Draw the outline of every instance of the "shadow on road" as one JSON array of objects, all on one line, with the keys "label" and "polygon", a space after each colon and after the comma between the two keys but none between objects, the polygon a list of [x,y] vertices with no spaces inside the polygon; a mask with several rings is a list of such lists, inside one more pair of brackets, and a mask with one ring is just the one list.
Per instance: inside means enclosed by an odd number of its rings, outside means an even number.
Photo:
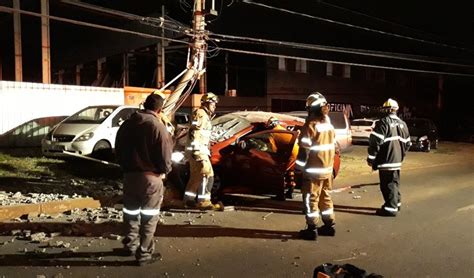
[{"label": "shadow on road", "polygon": [[375,211],[379,208],[368,207],[352,206],[338,205],[334,205],[334,210],[338,212],[355,214],[368,215],[374,215],[375,217]]},{"label": "shadow on road", "polygon": [[[294,239],[298,239],[298,234],[294,231],[281,231],[257,229],[252,229],[225,227],[212,225],[187,225],[158,225],[155,236],[162,237],[200,237],[204,238],[221,237],[259,238],[262,239],[279,239],[283,240]],[[75,237],[79,236],[88,237],[97,237],[102,236],[106,237],[111,234],[124,234],[123,224],[119,222],[109,222],[100,224],[88,223],[2,223],[0,226],[0,234],[7,234],[13,230],[28,230],[32,233],[41,232],[49,233],[60,232],[62,236],[70,236]]]},{"label": "shadow on road", "polygon": [[[0,256],[0,266],[60,266],[64,267],[69,266],[126,266],[135,266],[137,265],[134,257],[124,257],[121,259],[116,259],[119,256],[118,251],[96,252],[79,252],[65,251],[60,253],[47,253],[27,252],[23,254],[9,254]],[[114,260],[107,260],[106,257],[114,257]]]}]

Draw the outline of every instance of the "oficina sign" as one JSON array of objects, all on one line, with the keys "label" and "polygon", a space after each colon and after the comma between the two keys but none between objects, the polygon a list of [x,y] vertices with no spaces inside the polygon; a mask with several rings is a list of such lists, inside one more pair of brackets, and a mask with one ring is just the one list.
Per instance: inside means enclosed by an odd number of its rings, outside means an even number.
[{"label": "oficina sign", "polygon": [[330,111],[333,112],[344,112],[348,117],[352,115],[352,109],[351,104],[345,103],[329,103]]}]

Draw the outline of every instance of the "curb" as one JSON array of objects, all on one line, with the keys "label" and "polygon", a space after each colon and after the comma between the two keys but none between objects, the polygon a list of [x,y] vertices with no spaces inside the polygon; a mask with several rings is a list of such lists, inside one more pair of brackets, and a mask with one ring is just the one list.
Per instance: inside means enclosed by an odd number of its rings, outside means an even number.
[{"label": "curb", "polygon": [[51,214],[60,213],[77,208],[81,209],[86,208],[100,208],[101,206],[100,202],[91,198],[77,198],[79,199],[74,199],[59,201],[53,201],[44,203],[34,204],[16,205],[0,207],[0,221],[5,220],[10,220],[21,216],[27,214]]}]

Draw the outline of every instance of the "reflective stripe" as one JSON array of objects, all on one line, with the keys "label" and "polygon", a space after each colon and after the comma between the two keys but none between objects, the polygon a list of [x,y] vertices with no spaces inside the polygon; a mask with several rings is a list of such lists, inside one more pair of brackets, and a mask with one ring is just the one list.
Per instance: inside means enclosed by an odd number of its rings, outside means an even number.
[{"label": "reflective stripe", "polygon": [[372,160],[376,158],[376,156],[370,155],[368,155],[368,158]]},{"label": "reflective stripe", "polygon": [[401,167],[402,163],[400,162],[398,163],[390,163],[382,164],[377,167],[381,168],[397,167]]},{"label": "reflective stripe", "polygon": [[315,126],[318,131],[318,132],[322,132],[332,130],[334,129],[333,125],[329,123],[324,123],[322,124],[316,124],[316,126]]},{"label": "reflective stripe", "polygon": [[307,217],[314,218],[319,218],[319,211],[315,211],[317,212],[307,213],[306,215]]},{"label": "reflective stripe", "polygon": [[401,205],[400,201],[397,205],[399,208]]},{"label": "reflective stripe", "polygon": [[140,213],[140,209],[134,210],[130,210],[124,207],[123,209],[123,213],[130,215],[139,215]]},{"label": "reflective stripe", "polygon": [[307,167],[306,172],[311,173],[323,174],[332,173],[333,169],[333,167],[329,167],[327,168],[308,168]]},{"label": "reflective stripe", "polygon": [[393,212],[397,212],[399,210],[396,208],[385,207],[383,208],[387,211]]},{"label": "reflective stripe", "polygon": [[324,216],[327,215],[332,215],[334,212],[333,208],[331,208],[326,210],[325,210],[320,213]]},{"label": "reflective stripe", "polygon": [[304,199],[304,203],[306,207],[306,211],[309,213],[311,212],[310,203],[310,194],[308,193],[306,193]]},{"label": "reflective stripe", "polygon": [[382,140],[384,140],[384,136],[373,131],[372,130],[371,135],[373,135],[381,139]]},{"label": "reflective stripe", "polygon": [[405,143],[410,142],[410,138],[407,138],[405,139],[399,136],[395,136],[393,137],[389,137],[384,139],[384,142],[391,141],[399,140],[400,141]]},{"label": "reflective stripe", "polygon": [[149,216],[154,216],[159,214],[160,213],[160,209],[142,209],[141,212],[141,214]]},{"label": "reflective stripe", "polygon": [[195,197],[197,196],[197,194],[192,192],[185,192],[185,194],[186,196]]},{"label": "reflective stripe", "polygon": [[327,101],[324,99],[320,99],[315,101],[310,105],[313,106],[317,106]]},{"label": "reflective stripe", "polygon": [[296,160],[295,163],[300,166],[303,167],[306,165],[306,162],[300,161],[301,160]]},{"label": "reflective stripe", "polygon": [[311,145],[312,143],[311,139],[307,137],[302,137],[304,138],[301,138],[300,142],[303,143],[308,144],[306,145]]},{"label": "reflective stripe", "polygon": [[192,123],[192,125],[196,125],[200,122],[196,121],[192,121],[191,125]]},{"label": "reflective stripe", "polygon": [[211,199],[210,194],[205,194],[203,195],[198,195],[198,200],[202,200],[202,199],[206,200],[210,200]]},{"label": "reflective stripe", "polygon": [[389,115],[390,118],[396,119],[401,121],[401,120],[398,116],[394,115]]},{"label": "reflective stripe", "polygon": [[333,144],[325,144],[321,145],[317,145],[311,146],[310,150],[315,151],[322,151],[331,150],[335,149],[335,145]]}]

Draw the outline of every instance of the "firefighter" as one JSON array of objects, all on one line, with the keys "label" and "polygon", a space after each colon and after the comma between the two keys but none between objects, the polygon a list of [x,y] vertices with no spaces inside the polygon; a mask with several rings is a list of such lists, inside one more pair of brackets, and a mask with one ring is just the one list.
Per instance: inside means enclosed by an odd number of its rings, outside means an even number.
[{"label": "firefighter", "polygon": [[123,241],[124,251],[128,255],[134,254],[139,265],[143,265],[153,261],[154,241],[154,235],[159,218],[159,214],[164,194],[163,178],[171,171],[171,157],[173,146],[172,138],[159,117],[165,97],[161,94],[151,94],[145,99],[144,109],[136,112],[120,126],[116,138],[115,147],[117,159],[124,173],[123,206],[123,217],[127,232]]},{"label": "firefighter", "polygon": [[409,132],[406,123],[397,116],[397,112],[399,107],[397,102],[390,98],[383,104],[382,110],[387,114],[377,121],[373,130],[369,138],[369,142],[367,163],[374,170],[379,170],[380,187],[384,200],[384,204],[376,212],[377,215],[384,216],[395,216],[400,209],[401,203],[401,195],[399,190],[400,184],[400,171],[404,157],[411,144]]},{"label": "firefighter", "polygon": [[210,159],[210,139],[212,127],[211,121],[218,102],[218,97],[214,94],[210,92],[205,94],[201,98],[201,106],[193,112],[191,124],[188,135],[187,154],[189,158],[190,168],[190,178],[185,189],[184,202],[186,207],[195,207],[204,210],[215,210],[220,209],[218,205],[211,204],[211,191],[214,180],[214,174]]},{"label": "firefighter", "polygon": [[[294,165],[290,165],[290,168],[286,171],[284,179],[284,185],[287,189],[286,193],[277,195],[274,199],[278,200],[293,199],[294,186],[296,186],[294,169]],[[286,133],[276,133],[269,136],[270,146],[273,152],[278,152],[280,146],[288,146],[291,142],[292,136]],[[271,130],[284,130],[285,132],[286,128],[282,126],[277,117],[271,116],[267,121],[264,128]],[[289,161],[295,161],[298,153],[298,145],[295,141],[294,143]]]},{"label": "firefighter", "polygon": [[[308,240],[316,240],[318,233],[324,235],[335,236],[335,218],[332,199],[329,192],[332,188],[332,178],[335,149],[335,132],[328,116],[329,110],[328,104],[324,96],[318,92],[316,92],[307,97],[306,108],[308,112],[308,116],[299,136],[299,150],[296,162],[296,170],[302,171],[302,189],[304,209],[307,227],[299,232],[301,238]],[[322,219],[323,226],[317,229]]]}]

